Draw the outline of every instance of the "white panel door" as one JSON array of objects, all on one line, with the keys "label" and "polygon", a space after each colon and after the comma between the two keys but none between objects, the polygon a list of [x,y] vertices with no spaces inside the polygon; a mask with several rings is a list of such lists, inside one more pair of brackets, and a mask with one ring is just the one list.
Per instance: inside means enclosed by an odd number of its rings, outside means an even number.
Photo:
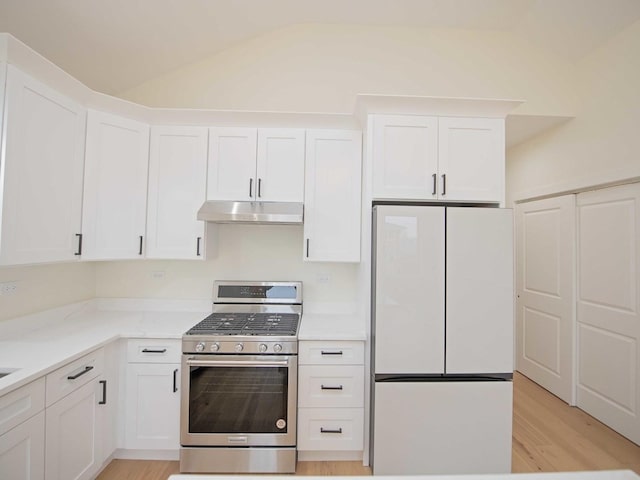
[{"label": "white panel door", "polygon": [[640,339],[640,214],[640,183],[584,193],[577,195],[578,239],[578,290],[577,313],[578,324],[577,345],[577,406],[640,445],[640,350],[638,346]]},{"label": "white panel door", "polygon": [[0,196],[2,200],[0,216],[0,263],[5,265],[64,261],[76,260],[81,219],[86,111],[83,107],[9,65],[7,76],[4,119],[4,133],[0,162]]},{"label": "white panel door", "polygon": [[438,117],[399,115],[375,115],[373,122],[373,199],[437,199],[438,145]]},{"label": "white panel door", "polygon": [[445,200],[491,202],[504,202],[505,162],[505,136],[503,119],[442,117],[438,122],[438,150],[439,198]]},{"label": "white panel door", "polygon": [[513,369],[514,320],[513,315],[514,284],[513,255],[513,217],[511,209],[467,208],[447,208],[446,215],[447,230],[446,235],[446,349],[445,372],[449,374],[456,373],[511,373]]},{"label": "white panel door", "polygon": [[375,365],[374,370],[376,374],[444,374],[445,342],[444,300],[445,258],[445,209],[440,207],[394,206],[376,206],[374,210],[375,254],[374,276],[375,280],[375,308],[374,337]]},{"label": "white panel door", "polygon": [[301,129],[258,129],[257,159],[257,183],[256,198],[263,201],[304,202],[305,138],[305,131]]},{"label": "white panel door", "polygon": [[45,411],[41,412],[2,435],[0,435],[0,477],[9,480],[45,480]]},{"label": "white panel door", "polygon": [[207,184],[207,200],[249,201],[257,199],[256,164],[257,140],[257,130],[253,128],[226,128],[220,127],[209,129],[209,142]]},{"label": "white panel door", "polygon": [[206,198],[206,179],[208,130],[204,127],[151,127],[150,148],[146,258],[180,259],[204,259],[204,233],[205,223],[196,219],[197,212]]},{"label": "white panel door", "polygon": [[145,232],[148,168],[149,138],[149,125],[106,113],[89,110],[87,122],[87,136],[82,230],[83,238],[82,258],[86,260],[102,260],[143,258],[143,240]]},{"label": "white panel door", "polygon": [[511,473],[511,463],[513,384],[507,381],[487,382],[403,382],[375,383],[375,392],[373,439],[373,474],[378,475],[401,475]]},{"label": "white panel door", "polygon": [[326,130],[307,130],[306,154],[304,224],[304,261],[353,262],[360,262],[361,166],[361,131]]},{"label": "white panel door", "polygon": [[127,364],[125,418],[125,449],[176,449],[180,448],[179,430],[180,413],[179,372],[180,364]]},{"label": "white panel door", "polygon": [[516,277],[516,369],[571,405],[575,405],[574,352],[575,322],[575,195],[568,195],[554,198],[518,204],[516,208],[516,254],[517,258]]}]

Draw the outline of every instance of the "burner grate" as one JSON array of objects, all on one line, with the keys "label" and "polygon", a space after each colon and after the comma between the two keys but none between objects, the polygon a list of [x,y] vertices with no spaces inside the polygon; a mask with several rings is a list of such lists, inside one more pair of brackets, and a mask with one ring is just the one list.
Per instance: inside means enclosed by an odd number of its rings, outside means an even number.
[{"label": "burner grate", "polygon": [[295,336],[298,324],[299,314],[295,313],[213,313],[185,333],[188,335],[209,334],[224,335],[259,335],[282,336]]}]

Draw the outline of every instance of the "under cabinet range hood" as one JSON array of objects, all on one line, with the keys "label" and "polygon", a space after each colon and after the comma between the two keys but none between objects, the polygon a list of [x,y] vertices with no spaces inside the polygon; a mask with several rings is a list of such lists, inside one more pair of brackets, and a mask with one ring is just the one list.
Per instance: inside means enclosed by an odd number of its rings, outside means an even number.
[{"label": "under cabinet range hood", "polygon": [[227,201],[215,201],[211,200],[204,203],[197,213],[197,219],[215,223],[271,224],[280,224],[287,225],[303,223],[303,204],[290,202],[271,202]]}]

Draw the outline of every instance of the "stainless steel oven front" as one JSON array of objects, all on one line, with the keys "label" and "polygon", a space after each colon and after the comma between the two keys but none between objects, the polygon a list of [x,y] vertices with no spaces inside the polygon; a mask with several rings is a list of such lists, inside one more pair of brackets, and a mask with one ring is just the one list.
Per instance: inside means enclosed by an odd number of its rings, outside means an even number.
[{"label": "stainless steel oven front", "polygon": [[297,367],[297,355],[193,354],[185,353],[182,357],[181,440],[181,444],[186,447],[296,447]]}]

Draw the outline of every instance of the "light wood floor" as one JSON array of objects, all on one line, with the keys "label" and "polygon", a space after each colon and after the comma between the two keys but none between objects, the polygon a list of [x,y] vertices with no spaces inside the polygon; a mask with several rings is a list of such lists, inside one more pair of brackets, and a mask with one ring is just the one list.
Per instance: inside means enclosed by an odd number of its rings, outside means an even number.
[{"label": "light wood floor", "polygon": [[[512,473],[531,472],[630,469],[640,474],[640,448],[579,409],[570,407],[562,401],[517,372],[514,377],[514,406],[512,460]],[[169,475],[179,472],[178,462],[155,461],[113,460],[99,476],[97,480],[166,480]],[[296,475],[370,475],[370,468],[362,466],[360,462],[299,462]]]}]

